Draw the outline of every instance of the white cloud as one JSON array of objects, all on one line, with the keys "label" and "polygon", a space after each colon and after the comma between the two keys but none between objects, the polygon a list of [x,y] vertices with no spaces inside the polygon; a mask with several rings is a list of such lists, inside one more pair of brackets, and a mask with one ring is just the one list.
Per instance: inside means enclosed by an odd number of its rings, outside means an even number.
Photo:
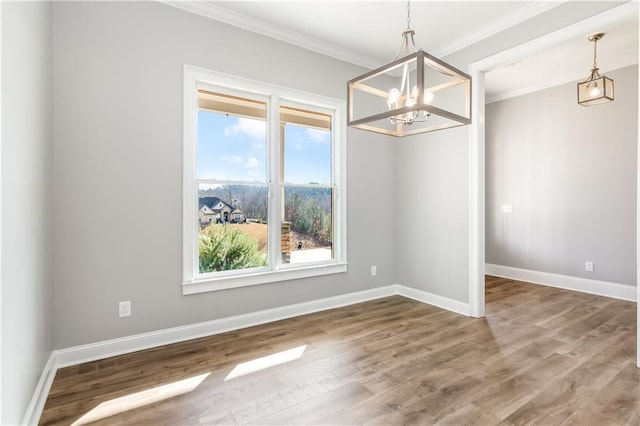
[{"label": "white cloud", "polygon": [[266,145],[264,139],[262,142],[256,143],[251,144],[251,150],[254,151],[263,151],[266,149]]},{"label": "white cloud", "polygon": [[330,137],[330,132],[326,130],[315,129],[311,128],[307,128],[306,131],[308,137],[312,140],[320,142],[327,142],[330,140],[329,135]]},{"label": "white cloud", "polygon": [[266,135],[266,128],[265,121],[245,118],[238,118],[237,123],[232,126],[225,129],[224,134],[226,136],[234,135],[239,134],[243,134],[248,136],[252,138],[260,139],[264,140]]},{"label": "white cloud", "polygon": [[256,168],[260,167],[260,162],[254,157],[252,157],[248,159],[245,165],[246,168]]},{"label": "white cloud", "polygon": [[226,155],[218,157],[221,158],[219,159],[226,162],[238,164],[243,162],[243,157],[239,155]]},{"label": "white cloud", "polygon": [[297,143],[294,145],[294,149],[298,151],[302,150],[303,149],[303,145],[299,143]]}]

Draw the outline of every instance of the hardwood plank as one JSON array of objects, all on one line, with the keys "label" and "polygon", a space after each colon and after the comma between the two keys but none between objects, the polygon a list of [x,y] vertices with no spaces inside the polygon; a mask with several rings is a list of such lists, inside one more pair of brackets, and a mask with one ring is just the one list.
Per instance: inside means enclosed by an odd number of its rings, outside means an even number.
[{"label": "hardwood plank", "polygon": [[274,413],[254,418],[247,419],[239,418],[241,423],[273,424],[311,424],[316,423],[326,416],[335,413],[366,399],[372,395],[362,384],[355,382],[350,384],[340,387],[330,392],[322,392],[303,402],[288,406]]},{"label": "hardwood plank", "polygon": [[633,422],[640,417],[640,370],[634,364],[628,364],[619,374],[612,378],[608,385],[603,388],[601,392],[597,392],[596,397],[591,399],[584,404],[582,408],[571,414],[563,424],[638,424]]},{"label": "hardwood plank", "polygon": [[497,424],[498,420],[491,414],[481,409],[473,403],[468,403],[448,415],[438,420],[436,424],[441,426],[448,425],[456,426],[459,425],[490,425]]},{"label": "hardwood plank", "polygon": [[536,424],[547,425],[556,425],[561,423],[568,419],[572,414],[583,406],[589,398],[594,397],[595,392],[586,388],[575,381],[559,380],[554,380],[544,386],[541,392],[506,418],[502,423],[512,425]]},{"label": "hardwood plank", "polygon": [[[635,364],[636,304],[490,276],[486,278],[486,318],[470,318],[397,296],[372,301],[79,365],[58,370],[39,423],[45,425],[68,425],[93,416],[92,425],[299,424],[442,424],[638,424],[640,417],[640,373]],[[241,364],[296,348],[304,348],[299,358],[230,379],[229,373]],[[191,389],[175,391],[179,385],[198,379]]]}]

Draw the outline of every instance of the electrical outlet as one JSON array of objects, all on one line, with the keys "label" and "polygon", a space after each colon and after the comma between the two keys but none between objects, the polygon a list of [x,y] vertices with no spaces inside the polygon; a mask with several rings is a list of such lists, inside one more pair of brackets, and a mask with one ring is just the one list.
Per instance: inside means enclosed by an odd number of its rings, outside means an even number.
[{"label": "electrical outlet", "polygon": [[589,272],[593,272],[594,270],[594,263],[591,261],[586,261],[585,264],[585,271]]},{"label": "electrical outlet", "polygon": [[376,276],[377,274],[377,266],[371,266],[371,276]]},{"label": "electrical outlet", "polygon": [[129,301],[121,301],[123,302],[119,302],[119,316],[120,318],[127,317],[131,316],[131,302]]},{"label": "electrical outlet", "polygon": [[512,205],[508,204],[504,204],[502,205],[501,206],[501,212],[504,213],[512,213]]}]

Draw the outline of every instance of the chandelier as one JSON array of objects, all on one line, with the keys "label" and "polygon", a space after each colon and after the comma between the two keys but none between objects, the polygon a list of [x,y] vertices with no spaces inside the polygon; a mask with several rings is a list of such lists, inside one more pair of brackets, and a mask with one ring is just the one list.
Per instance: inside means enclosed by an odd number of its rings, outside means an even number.
[{"label": "chandelier", "polygon": [[589,76],[586,80],[582,81],[577,84],[578,100],[578,104],[585,106],[590,106],[612,101],[614,100],[614,84],[613,80],[603,75],[598,74],[599,69],[597,65],[597,42],[604,37],[604,33],[597,33],[588,37],[588,40],[594,43],[593,58],[593,65]]},{"label": "chandelier", "polygon": [[396,56],[389,64],[373,70],[353,79],[348,82],[348,125],[361,129],[398,137],[406,136],[459,126],[471,124],[471,80],[470,76],[416,47],[414,40],[415,32],[411,27],[411,5],[407,1],[407,28],[402,34],[402,45]]}]

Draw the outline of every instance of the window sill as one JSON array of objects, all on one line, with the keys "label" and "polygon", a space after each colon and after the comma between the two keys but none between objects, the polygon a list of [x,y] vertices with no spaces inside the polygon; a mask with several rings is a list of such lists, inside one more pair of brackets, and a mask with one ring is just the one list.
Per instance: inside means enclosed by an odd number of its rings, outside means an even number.
[{"label": "window sill", "polygon": [[291,268],[281,270],[234,276],[215,278],[210,278],[185,282],[182,283],[182,289],[183,295],[187,295],[257,285],[289,280],[306,278],[347,272],[347,267],[348,263],[344,262]]}]

